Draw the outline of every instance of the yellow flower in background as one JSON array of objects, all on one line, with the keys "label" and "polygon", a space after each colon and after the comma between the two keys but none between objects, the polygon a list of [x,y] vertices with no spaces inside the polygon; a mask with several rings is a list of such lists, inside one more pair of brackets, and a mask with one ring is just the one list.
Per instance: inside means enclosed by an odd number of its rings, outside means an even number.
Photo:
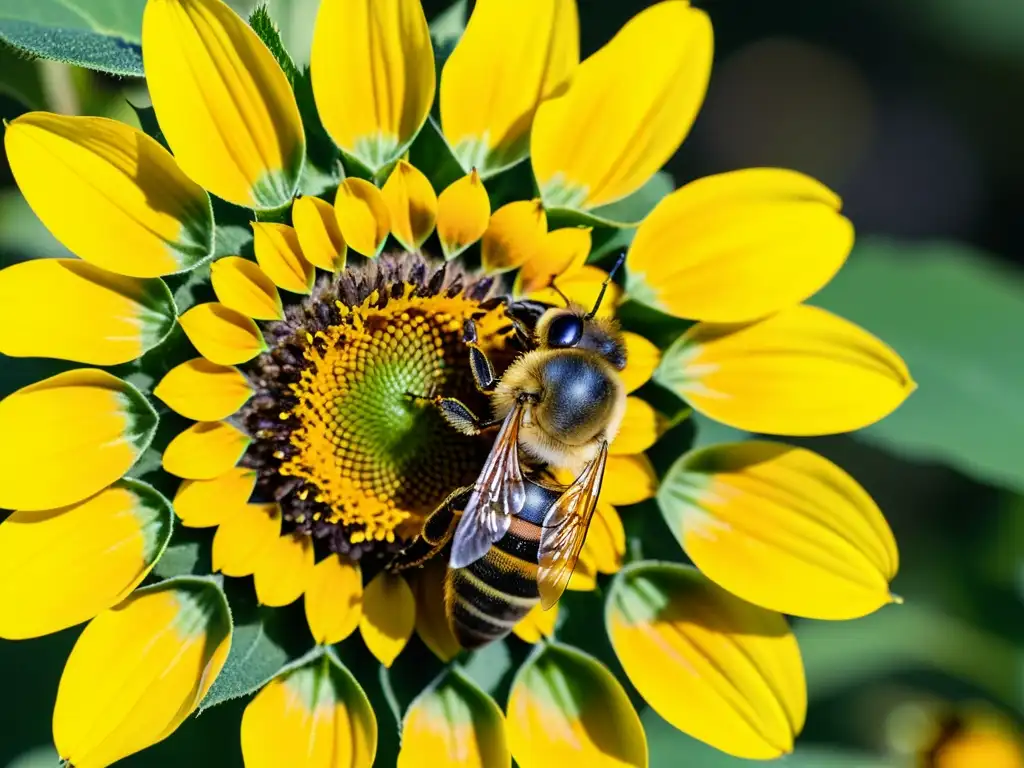
[{"label": "yellow flower in background", "polygon": [[[386,668],[396,664],[414,634],[447,666],[403,712],[400,765],[462,765],[647,765],[644,733],[623,684],[598,660],[557,640],[562,611],[534,609],[513,631],[536,647],[513,680],[504,712],[461,668],[465,659],[444,618],[443,560],[397,574],[386,565],[419,536],[428,513],[478,476],[493,438],[455,434],[427,401],[436,394],[458,398],[480,414],[489,406],[470,375],[463,323],[475,320],[482,350],[504,367],[520,352],[505,296],[591,307],[607,274],[592,258],[596,233],[618,226],[604,207],[638,191],[680,146],[699,110],[710,76],[712,33],[709,16],[683,0],[662,1],[635,16],[607,45],[580,62],[577,10],[573,0],[540,0],[512,10],[503,0],[479,0],[437,83],[429,27],[417,0],[321,0],[307,81],[316,107],[300,106],[295,68],[220,0],[147,0],[143,29],[144,63],[160,134],[153,136],[108,120],[30,112],[7,125],[4,143],[16,181],[38,217],[80,258],[28,262],[0,271],[0,353],[61,359],[86,365],[25,387],[0,402],[0,507],[16,510],[0,525],[0,638],[32,638],[88,621],[62,677],[53,720],[57,751],[77,768],[103,766],[167,737],[204,701],[254,693],[241,722],[241,749],[246,765],[371,766],[381,717],[341,657],[359,642]],[[670,724],[730,754],[763,760],[790,752],[804,722],[806,696],[799,650],[782,614],[825,619],[857,618],[888,603],[899,555],[883,515],[853,477],[809,450],[759,440],[690,451],[659,473],[649,454],[672,424],[649,393],[665,388],[708,417],[750,432],[797,436],[839,433],[871,424],[896,408],[915,386],[898,354],[863,330],[805,302],[835,274],[852,248],[853,231],[834,193],[804,175],[777,169],[750,169],[694,181],[663,198],[638,227],[626,256],[624,286],[612,282],[599,315],[625,324],[627,411],[608,458],[600,499],[570,589],[593,591],[608,573],[605,627],[631,685]],[[239,688],[250,649],[235,642],[226,594],[251,593],[264,611],[302,602],[308,651]],[[629,546],[620,509],[654,499],[693,566],[642,560]],[[630,318],[629,303],[695,322],[662,350]],[[208,534],[209,562],[160,566],[175,524]],[[488,180],[528,157],[537,187],[512,200]],[[316,119],[336,148],[334,162],[312,168]],[[438,96],[440,127],[428,117]]]}]

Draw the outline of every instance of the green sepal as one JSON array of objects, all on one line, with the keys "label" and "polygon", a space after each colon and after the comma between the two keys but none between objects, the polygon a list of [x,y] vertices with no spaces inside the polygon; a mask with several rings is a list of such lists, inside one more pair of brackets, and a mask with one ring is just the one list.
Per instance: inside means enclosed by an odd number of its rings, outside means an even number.
[{"label": "green sepal", "polygon": [[19,51],[32,55],[122,76],[143,77],[141,49],[141,22],[145,0],[93,0],[88,5],[88,13],[79,10],[77,6],[57,0],[0,0],[0,39]]},{"label": "green sepal", "polygon": [[442,134],[437,122],[433,117],[429,117],[409,149],[409,162],[423,173],[430,181],[434,189],[439,193],[452,183],[465,175],[461,167]]},{"label": "green sepal", "polygon": [[[197,541],[195,529],[187,529],[180,527],[175,531],[173,541],[169,543],[154,568],[153,573],[157,578],[164,579],[189,575],[203,575],[210,572],[209,546],[204,547],[205,542]],[[208,530],[204,537],[209,538]]]},{"label": "green sepal", "polygon": [[169,146],[163,133],[159,126],[155,110],[152,106],[138,106],[128,100],[129,107],[131,107],[139,121],[141,129],[146,134],[158,142],[166,149],[170,151]]},{"label": "green sepal", "polygon": [[557,226],[586,226],[628,230],[623,236],[623,243],[628,244],[632,239],[633,231],[660,200],[676,188],[671,175],[664,171],[658,171],[646,183],[633,193],[619,201],[587,211],[572,208],[556,207],[547,208],[549,222],[557,222]]},{"label": "green sepal", "polygon": [[265,3],[259,4],[253,10],[248,19],[248,24],[266,46],[279,64],[290,84],[294,87],[299,77],[299,71],[282,40],[279,28],[272,18]]},{"label": "green sepal", "polygon": [[[429,30],[434,52],[436,76],[439,83],[444,65],[459,41],[464,32],[468,18],[468,0],[455,0],[448,8],[437,14],[429,25]],[[437,109],[438,104],[436,100],[433,108]]]}]

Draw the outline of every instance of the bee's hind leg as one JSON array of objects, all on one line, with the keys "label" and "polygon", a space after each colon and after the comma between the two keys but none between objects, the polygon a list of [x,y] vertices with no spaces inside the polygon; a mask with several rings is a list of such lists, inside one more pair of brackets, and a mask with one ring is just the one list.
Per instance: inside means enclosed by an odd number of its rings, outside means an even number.
[{"label": "bee's hind leg", "polygon": [[481,392],[488,393],[493,391],[498,383],[493,366],[487,356],[479,347],[476,325],[472,318],[464,321],[463,332],[463,341],[469,347],[470,365],[473,377],[477,387]]}]

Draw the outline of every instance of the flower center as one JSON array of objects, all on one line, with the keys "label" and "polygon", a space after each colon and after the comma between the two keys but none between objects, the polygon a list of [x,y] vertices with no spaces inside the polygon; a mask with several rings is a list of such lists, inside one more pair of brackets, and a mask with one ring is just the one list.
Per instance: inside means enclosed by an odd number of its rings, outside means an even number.
[{"label": "flower center", "polygon": [[456,488],[474,482],[488,450],[487,439],[462,436],[450,428],[427,398],[435,394],[456,397],[484,414],[488,403],[475,389],[462,336],[463,321],[475,316],[484,348],[501,358],[506,349],[509,322],[502,308],[484,309],[480,306],[490,283],[465,285],[462,275],[449,276],[443,268],[428,276],[424,262],[406,255],[349,272],[320,286],[298,312],[266,329],[275,345],[257,361],[254,377],[263,391],[246,414],[247,426],[256,439],[247,456],[259,472],[259,487],[281,503],[285,519],[326,542],[331,549],[357,557],[378,542],[399,545],[419,531],[423,518]]}]

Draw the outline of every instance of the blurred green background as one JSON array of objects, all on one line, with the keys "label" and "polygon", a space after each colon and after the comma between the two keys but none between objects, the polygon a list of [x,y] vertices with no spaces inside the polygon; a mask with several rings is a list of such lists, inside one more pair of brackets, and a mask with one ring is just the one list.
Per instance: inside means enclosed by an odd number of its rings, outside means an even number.
[{"label": "blurred green background", "polygon": [[[858,230],[858,247],[838,278],[811,302],[835,310],[884,338],[904,356],[921,388],[892,418],[857,435],[803,441],[850,471],[876,498],[895,531],[903,561],[893,589],[907,601],[854,623],[797,622],[812,703],[799,749],[780,764],[810,768],[868,768],[914,764],[912,754],[928,742],[931,724],[948,715],[992,717],[1009,733],[1020,733],[1024,686],[1024,294],[1022,243],[1024,232],[1024,2],[1017,0],[793,0],[781,4],[742,0],[699,0],[715,24],[716,60],[707,102],[688,141],[667,168],[676,185],[709,173],[760,165],[791,167],[816,176],[839,192]],[[76,628],[42,640],[0,645],[0,766],[54,766],[49,717],[64,659],[80,629]],[[31,108],[134,119],[127,102],[148,103],[143,83],[18,56],[0,44],[0,116],[9,119]],[[228,703],[191,720],[166,742],[122,763],[133,766],[239,766],[238,727],[242,704]],[[0,267],[27,258],[66,255],[28,210],[0,159]],[[644,711],[653,767],[727,768],[746,762],[718,756]],[[594,51],[645,4],[636,0],[579,0],[584,54]],[[272,0],[269,4],[295,59],[306,62],[317,0]],[[0,396],[53,371],[47,362],[0,358]],[[30,5],[82,19],[56,0],[0,0],[0,20],[20,17]],[[703,445],[735,437],[734,432],[700,421],[697,439]],[[446,2],[425,2],[428,18],[435,18]]]}]

